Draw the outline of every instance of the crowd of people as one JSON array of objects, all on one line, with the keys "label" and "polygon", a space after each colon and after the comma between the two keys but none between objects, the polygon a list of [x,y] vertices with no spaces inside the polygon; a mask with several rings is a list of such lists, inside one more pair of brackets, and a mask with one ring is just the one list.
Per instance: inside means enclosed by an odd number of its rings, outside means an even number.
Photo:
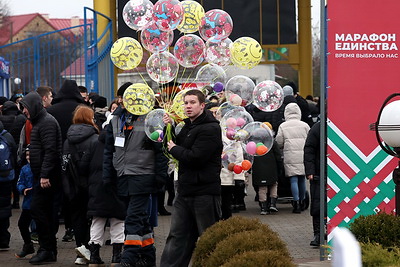
[{"label": "crowd of people", "polygon": [[[245,197],[251,180],[262,215],[278,212],[277,202],[280,179],[289,179],[293,200],[293,213],[301,213],[304,209],[306,178],[310,180],[312,198],[316,199],[319,192],[319,160],[316,122],[318,118],[319,105],[310,96],[305,99],[300,96],[294,83],[290,83],[283,87],[285,97],[282,107],[272,112],[264,112],[251,104],[245,107],[255,121],[268,122],[276,138],[270,152],[254,159],[252,168],[249,172],[235,173],[221,166],[221,157],[225,136],[215,115],[218,108],[225,100],[224,93],[215,94],[211,90],[207,96],[201,90],[188,90],[184,96],[185,123],[180,133],[164,144],[150,140],[144,132],[145,115],[133,115],[125,108],[122,99],[124,92],[132,83],[125,83],[117,90],[117,98],[108,105],[105,97],[92,93],[72,80],[66,80],[56,94],[52,87],[42,86],[26,95],[16,93],[10,100],[0,97],[0,146],[6,143],[7,153],[0,154],[0,160],[6,157],[7,164],[0,165],[0,249],[8,249],[10,240],[9,223],[12,208],[22,209],[18,224],[24,244],[21,251],[14,255],[19,259],[34,254],[29,261],[33,265],[57,262],[57,234],[61,221],[65,227],[64,242],[76,241],[75,265],[104,264],[100,256],[100,249],[105,243],[105,228],[109,225],[112,249],[112,266],[154,266],[156,262],[153,229],[157,224],[157,215],[171,215],[164,205],[165,192],[169,192],[167,205],[173,207],[170,230],[160,262],[160,266],[188,266],[198,237],[210,226],[219,220],[228,219],[234,213],[246,210]],[[319,246],[319,204],[314,201],[311,206],[313,221],[314,237],[310,245]],[[163,118],[164,123],[174,125],[173,118],[166,114]],[[172,169],[168,156],[175,158],[179,165]],[[39,250],[35,251],[33,235],[38,235]],[[21,208],[19,202],[22,196],[23,202]]]}]

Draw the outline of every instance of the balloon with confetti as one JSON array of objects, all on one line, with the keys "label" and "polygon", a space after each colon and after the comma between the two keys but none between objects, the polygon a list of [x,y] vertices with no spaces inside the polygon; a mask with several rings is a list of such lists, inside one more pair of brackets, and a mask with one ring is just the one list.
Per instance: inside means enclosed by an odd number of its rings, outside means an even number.
[{"label": "balloon with confetti", "polygon": [[184,11],[181,2],[177,0],[159,0],[154,4],[153,11],[153,19],[159,29],[166,31],[176,29],[178,25],[183,21]]},{"label": "balloon with confetti", "polygon": [[260,156],[264,155],[270,151],[273,145],[274,139],[272,130],[265,124],[261,122],[250,122],[245,126],[243,130],[247,132],[248,134],[247,138],[243,141],[243,147],[247,153],[253,156]]},{"label": "balloon with confetti", "polygon": [[247,106],[253,102],[253,92],[255,84],[249,77],[242,75],[236,75],[229,79],[225,86],[225,92],[227,101],[232,105],[241,106]]},{"label": "balloon with confetti", "polygon": [[253,91],[253,102],[256,107],[261,110],[266,112],[270,112],[278,109],[282,104],[284,99],[284,95],[282,87],[274,81],[268,80],[263,81],[256,85]]},{"label": "balloon with confetti", "polygon": [[165,125],[163,121],[163,117],[166,112],[164,109],[154,109],[147,114],[145,120],[144,129],[146,134],[152,141],[157,142],[162,142],[163,140],[163,130],[166,125]]},{"label": "balloon with confetti", "polygon": [[177,59],[179,64],[184,67],[188,68],[192,68],[197,66],[203,62],[204,58],[204,52],[205,46],[204,42],[201,38],[196,35],[192,34],[188,34],[179,38],[176,42],[174,48],[174,54]]},{"label": "balloon with confetti", "polygon": [[184,12],[184,14],[182,22],[178,25],[177,29],[183,33],[193,33],[199,30],[200,23],[205,14],[204,8],[201,5],[201,4],[195,1],[190,0],[186,0],[181,2]]},{"label": "balloon with confetti", "polygon": [[143,55],[143,51],[142,47],[138,41],[130,37],[122,37],[113,43],[110,53],[110,58],[114,65],[120,69],[125,70],[130,70],[136,68],[140,63],[142,59]]},{"label": "balloon with confetti", "polygon": [[165,50],[164,52],[158,53],[151,55],[146,64],[146,69],[151,79],[158,83],[164,84],[170,82],[175,79],[178,73],[179,65],[175,56]]},{"label": "balloon with confetti", "polygon": [[168,49],[168,48],[172,43],[174,35],[172,30],[166,31],[160,30],[154,22],[153,22],[144,27],[141,33],[140,37],[142,46],[147,50],[152,53],[155,53],[164,51]]},{"label": "balloon with confetti", "polygon": [[146,115],[149,111],[153,109],[155,102],[155,96],[153,91],[148,85],[141,83],[136,83],[129,86],[125,91],[123,97],[123,104],[126,109],[131,113],[135,115]]},{"label": "balloon with confetti", "polygon": [[127,26],[133,29],[138,31],[140,30],[152,21],[153,11],[153,3],[148,0],[129,0],[125,5],[122,12],[123,19]]},{"label": "balloon with confetti", "polygon": [[233,42],[228,38],[227,38],[218,42],[214,40],[215,38],[216,37],[211,37],[213,38],[208,39],[205,45],[206,45],[205,56],[205,60],[209,63],[218,64],[216,65],[223,66],[227,66],[231,64],[230,55],[230,46]]},{"label": "balloon with confetti", "polygon": [[219,42],[228,37],[231,33],[233,29],[233,22],[231,17],[226,11],[218,9],[214,9],[206,12],[204,16],[201,20],[199,31],[200,36],[206,41],[213,37],[215,42]]}]

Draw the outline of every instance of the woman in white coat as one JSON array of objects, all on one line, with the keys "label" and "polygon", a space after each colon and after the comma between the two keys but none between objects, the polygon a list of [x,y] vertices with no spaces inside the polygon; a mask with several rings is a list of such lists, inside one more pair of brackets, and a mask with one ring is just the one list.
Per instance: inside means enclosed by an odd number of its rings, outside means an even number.
[{"label": "woman in white coat", "polygon": [[279,146],[283,149],[284,167],[286,176],[290,178],[292,197],[293,195],[294,206],[293,213],[301,213],[302,200],[304,202],[306,188],[305,183],[305,171],[303,157],[303,151],[308,132],[310,129],[309,125],[301,120],[301,111],[299,107],[296,103],[289,103],[286,107],[284,113],[285,121],[279,126],[276,140]]}]

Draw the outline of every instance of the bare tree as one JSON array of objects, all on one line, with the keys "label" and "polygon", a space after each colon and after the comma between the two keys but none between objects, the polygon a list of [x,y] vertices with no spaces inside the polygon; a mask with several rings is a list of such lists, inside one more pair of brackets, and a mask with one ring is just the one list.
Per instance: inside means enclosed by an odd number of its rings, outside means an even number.
[{"label": "bare tree", "polygon": [[321,77],[320,72],[321,63],[320,58],[320,40],[319,31],[316,26],[314,26],[313,33],[312,41],[313,45],[312,62],[313,60],[313,90],[314,90],[313,94],[319,96],[320,94],[320,81]]},{"label": "bare tree", "polygon": [[7,20],[7,18],[10,14],[10,9],[8,5],[8,2],[4,0],[0,0],[0,26],[4,25]]}]

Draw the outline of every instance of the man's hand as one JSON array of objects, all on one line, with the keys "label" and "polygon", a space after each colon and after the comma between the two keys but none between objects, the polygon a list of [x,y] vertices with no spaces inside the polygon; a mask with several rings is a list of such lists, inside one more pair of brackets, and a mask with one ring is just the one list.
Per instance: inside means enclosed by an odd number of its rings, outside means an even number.
[{"label": "man's hand", "polygon": [[163,116],[163,120],[164,124],[168,125],[166,124],[170,123],[172,124],[172,120],[168,114],[166,112]]},{"label": "man's hand", "polygon": [[167,144],[168,146],[168,151],[169,151],[175,146],[177,145],[171,140],[170,141],[169,140]]},{"label": "man's hand", "polygon": [[311,181],[312,179],[313,181],[313,175],[307,175],[307,179]]},{"label": "man's hand", "polygon": [[52,187],[51,186],[50,181],[48,178],[41,178],[40,181],[40,185],[43,189],[48,188]]},{"label": "man's hand", "polygon": [[24,189],[23,193],[25,197],[27,195],[30,190],[32,190],[32,188],[26,188],[27,189]]}]

